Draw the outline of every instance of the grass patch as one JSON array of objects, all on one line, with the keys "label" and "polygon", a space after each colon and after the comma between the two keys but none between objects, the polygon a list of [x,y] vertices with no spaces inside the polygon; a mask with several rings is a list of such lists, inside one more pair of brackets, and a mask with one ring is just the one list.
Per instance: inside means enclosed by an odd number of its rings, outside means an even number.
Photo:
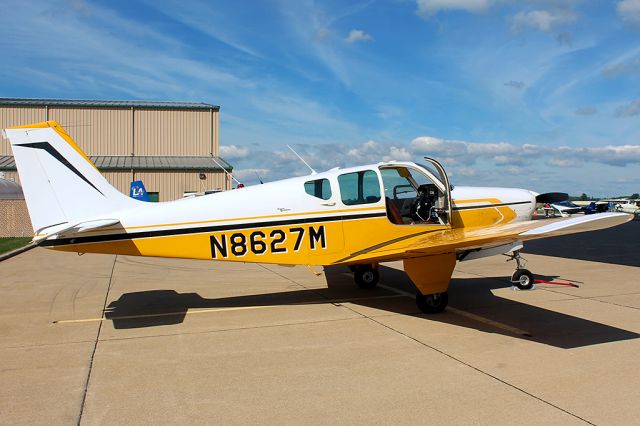
[{"label": "grass patch", "polygon": [[27,238],[0,238],[0,254],[8,252],[17,249],[26,245],[31,241],[31,238],[25,237]]}]

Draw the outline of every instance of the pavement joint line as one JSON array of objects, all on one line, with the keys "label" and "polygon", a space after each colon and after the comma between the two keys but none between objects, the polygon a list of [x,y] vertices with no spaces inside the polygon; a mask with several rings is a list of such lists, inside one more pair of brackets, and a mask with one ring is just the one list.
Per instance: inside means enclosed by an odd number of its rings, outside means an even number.
[{"label": "pavement joint line", "polygon": [[[94,345],[91,355],[89,365],[87,376],[85,381],[80,410],[77,421],[77,426],[80,426],[82,419],[83,414],[91,376],[95,355],[97,348],[100,336],[102,325],[102,321],[99,323]],[[107,291],[106,291],[102,309],[103,313],[106,308],[111,287],[113,281],[113,277],[117,261],[118,255],[115,255],[108,284]]]},{"label": "pavement joint line", "polygon": [[483,370],[448,353],[431,345],[379,321],[371,317],[366,317],[370,320],[378,324],[423,346],[439,353],[461,364],[478,372],[503,384],[541,402],[567,414],[580,420],[588,424],[596,426],[595,424],[565,409],[531,393],[488,372]]},{"label": "pavement joint line", "polygon": [[10,346],[0,347],[0,351],[3,350],[20,350],[41,348],[50,347],[70,345],[83,344],[90,343],[94,343],[94,340],[84,340],[82,341],[74,341],[54,343],[49,343],[30,345]]},{"label": "pavement joint line", "polygon": [[273,328],[293,326],[304,325],[311,325],[342,321],[361,320],[367,319],[361,315],[356,316],[358,317],[343,318],[309,321],[303,321],[277,324],[261,325],[249,327],[226,328],[224,329],[174,333],[160,334],[140,336],[122,337],[107,338],[100,340],[103,342],[112,342],[132,340],[158,338],[193,335],[206,334],[211,334],[228,332],[250,330]]},{"label": "pavement joint line", "polygon": [[80,323],[106,321],[149,318],[171,316],[188,315],[210,313],[238,311],[297,306],[324,304],[339,304],[348,303],[361,300],[371,300],[404,297],[396,293],[391,295],[386,295],[366,297],[337,299],[330,299],[314,302],[305,302],[276,305],[260,305],[240,307],[211,308],[199,309],[189,309],[185,311],[165,312],[161,313],[121,316],[79,319],[61,320],[53,321],[53,324],[59,324]]},{"label": "pavement joint line", "polygon": [[[528,337],[532,337],[531,333],[521,329],[489,319],[479,315],[475,314],[449,306],[447,307],[447,311],[482,323],[508,332],[516,335],[520,335]],[[415,296],[410,293],[402,290],[398,290],[386,285],[379,284],[379,286],[407,297],[413,298]]]},{"label": "pavement joint line", "polygon": [[[636,310],[640,310],[640,308],[632,306],[601,300],[601,298],[624,296],[636,295],[640,294],[639,292],[632,292],[634,293],[629,293],[617,295],[591,296],[576,296],[572,298],[558,300],[555,302],[572,301],[579,301],[590,300],[619,307],[628,308]],[[555,294],[559,294],[566,295],[565,293],[548,288],[543,288],[541,289]]]}]

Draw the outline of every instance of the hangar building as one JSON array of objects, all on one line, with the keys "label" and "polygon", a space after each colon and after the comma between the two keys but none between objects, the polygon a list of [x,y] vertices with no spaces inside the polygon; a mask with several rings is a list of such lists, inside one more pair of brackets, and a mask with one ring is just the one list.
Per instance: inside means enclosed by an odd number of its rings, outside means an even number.
[{"label": "hangar building", "polygon": [[[202,103],[37,99],[0,98],[0,128],[52,120],[59,122],[112,185],[122,192],[128,194],[131,180],[142,180],[153,201],[166,201],[181,198],[185,192],[197,192],[231,189],[231,178],[224,172],[232,173],[232,166],[219,157],[219,106]],[[3,138],[0,142],[0,177],[19,182],[9,141]]]}]

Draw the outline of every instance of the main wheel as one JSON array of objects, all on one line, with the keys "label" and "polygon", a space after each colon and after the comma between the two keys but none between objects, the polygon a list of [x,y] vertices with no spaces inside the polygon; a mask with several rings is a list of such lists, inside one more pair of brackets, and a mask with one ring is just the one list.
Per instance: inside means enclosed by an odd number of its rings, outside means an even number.
[{"label": "main wheel", "polygon": [[444,311],[448,303],[448,292],[439,293],[424,295],[417,291],[416,296],[416,303],[418,307],[423,313],[430,314],[440,313],[440,312]]},{"label": "main wheel", "polygon": [[360,265],[354,268],[354,279],[358,287],[367,289],[375,287],[379,281],[379,274],[378,270],[369,265]]},{"label": "main wheel", "polygon": [[519,269],[514,272],[511,279],[512,283],[516,285],[519,289],[523,290],[527,290],[532,289],[535,282],[533,274],[529,270],[523,269]]}]

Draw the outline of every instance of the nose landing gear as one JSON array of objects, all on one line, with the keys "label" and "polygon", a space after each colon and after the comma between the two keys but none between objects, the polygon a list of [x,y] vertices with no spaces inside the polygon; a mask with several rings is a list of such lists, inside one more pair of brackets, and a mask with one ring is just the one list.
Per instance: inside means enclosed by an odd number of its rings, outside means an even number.
[{"label": "nose landing gear", "polygon": [[509,260],[516,260],[516,269],[511,278],[511,282],[517,287],[521,290],[529,290],[533,288],[535,281],[533,274],[528,270],[523,267],[526,265],[526,260],[520,255],[520,250],[515,250],[512,255],[506,255],[511,258]]},{"label": "nose landing gear", "polygon": [[365,289],[374,288],[378,284],[379,280],[379,273],[377,265],[355,265],[351,268],[354,274],[354,280],[358,287]]}]

